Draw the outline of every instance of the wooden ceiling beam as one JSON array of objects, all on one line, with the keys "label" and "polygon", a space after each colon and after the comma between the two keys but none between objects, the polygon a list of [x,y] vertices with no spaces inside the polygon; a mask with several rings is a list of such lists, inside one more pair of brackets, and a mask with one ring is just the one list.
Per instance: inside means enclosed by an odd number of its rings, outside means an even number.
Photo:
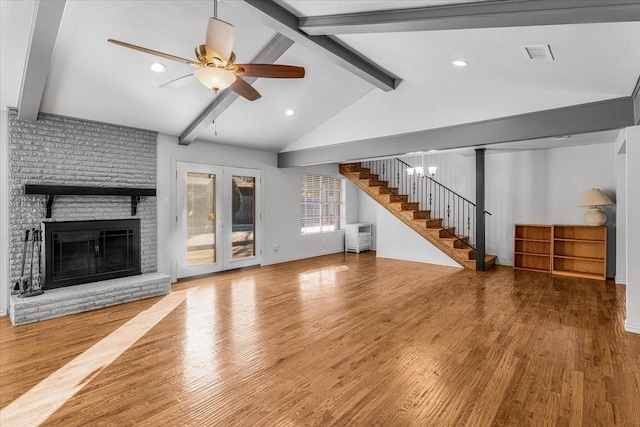
[{"label": "wooden ceiling beam", "polygon": [[354,74],[375,86],[385,91],[394,90],[400,82],[398,78],[383,70],[331,38],[324,36],[310,36],[299,30],[299,18],[278,5],[272,0],[244,0],[238,2],[234,2],[233,7],[255,18],[264,24],[307,48],[326,60],[333,63]]},{"label": "wooden ceiling beam", "polygon": [[640,75],[633,90],[632,96],[634,104],[635,118],[635,123],[636,125],[640,125]]},{"label": "wooden ceiling beam", "polygon": [[484,146],[499,143],[547,138],[562,135],[570,135],[625,128],[634,124],[634,101],[630,96],[615,99],[584,104],[488,120],[383,137],[359,140],[321,147],[278,153],[278,167],[289,167],[355,161],[371,158],[399,156],[412,152]]},{"label": "wooden ceiling beam", "polygon": [[18,102],[18,119],[34,121],[37,119],[54,50],[65,6],[67,0],[38,0],[35,5],[34,14],[31,29],[26,62],[23,73]]},{"label": "wooden ceiling beam", "polygon": [[636,0],[502,0],[495,1],[392,10],[308,17],[299,18],[299,30],[311,36],[392,32],[424,31],[550,25],[636,21],[640,20],[640,1]]}]

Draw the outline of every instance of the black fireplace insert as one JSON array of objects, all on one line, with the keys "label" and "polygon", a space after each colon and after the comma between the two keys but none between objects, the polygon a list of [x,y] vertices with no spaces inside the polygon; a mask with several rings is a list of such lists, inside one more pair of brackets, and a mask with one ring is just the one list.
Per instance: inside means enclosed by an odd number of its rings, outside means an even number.
[{"label": "black fireplace insert", "polygon": [[109,279],[140,274],[140,219],[124,219],[118,220],[44,222],[44,270],[45,274],[44,289],[50,289]]}]

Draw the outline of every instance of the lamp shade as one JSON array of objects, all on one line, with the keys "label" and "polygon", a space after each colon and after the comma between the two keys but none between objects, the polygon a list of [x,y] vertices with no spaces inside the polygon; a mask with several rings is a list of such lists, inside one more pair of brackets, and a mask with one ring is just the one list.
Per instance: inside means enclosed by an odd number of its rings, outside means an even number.
[{"label": "lamp shade", "polygon": [[236,78],[235,74],[223,68],[208,67],[198,69],[194,73],[195,77],[205,86],[210,89],[212,89],[216,92],[219,90],[225,89],[235,82]]},{"label": "lamp shade", "polygon": [[581,200],[578,206],[582,207],[593,206],[599,206],[612,205],[614,204],[601,190],[596,188],[593,188],[586,191]]}]

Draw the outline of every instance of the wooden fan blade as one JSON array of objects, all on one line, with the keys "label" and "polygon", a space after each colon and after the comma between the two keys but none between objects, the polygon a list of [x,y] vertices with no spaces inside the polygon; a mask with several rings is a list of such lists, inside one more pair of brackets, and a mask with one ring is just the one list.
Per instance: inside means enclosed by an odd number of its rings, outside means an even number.
[{"label": "wooden fan blade", "polygon": [[229,88],[245,98],[251,101],[257,100],[261,97],[260,93],[248,83],[240,77],[237,77],[234,83]]},{"label": "wooden fan blade", "polygon": [[305,75],[305,71],[304,67],[287,65],[265,64],[258,64],[251,63],[247,64],[236,64],[238,70],[234,73],[239,76],[252,77],[281,78],[303,78]]},{"label": "wooden fan blade", "polygon": [[160,57],[170,60],[196,66],[198,67],[202,67],[201,63],[196,62],[183,58],[161,52],[146,48],[120,41],[112,39],[107,39],[108,42],[128,48]]},{"label": "wooden fan blade", "polygon": [[196,82],[195,76],[192,74],[187,74],[189,75],[182,76],[167,82],[159,86],[159,88],[168,89],[173,89],[180,88],[192,83]]}]

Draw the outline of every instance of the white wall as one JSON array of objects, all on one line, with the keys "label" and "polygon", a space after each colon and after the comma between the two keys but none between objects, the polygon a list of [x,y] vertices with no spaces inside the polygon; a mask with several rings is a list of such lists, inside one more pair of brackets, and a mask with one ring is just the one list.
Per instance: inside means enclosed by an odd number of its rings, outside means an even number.
[{"label": "white wall", "polygon": [[371,250],[377,250],[377,236],[378,232],[377,227],[377,210],[379,206],[377,202],[367,194],[359,190],[358,193],[359,216],[357,222],[372,224],[372,235]]},{"label": "white wall", "polygon": [[[158,135],[158,177],[157,186],[158,208],[158,271],[171,275],[173,281],[176,280],[175,232],[176,162],[180,161],[258,169],[262,170],[262,212],[263,216],[262,263],[264,265],[344,251],[344,232],[340,232],[304,236],[300,234],[300,180],[302,171],[340,177],[337,165],[328,165],[300,168],[277,169],[277,154],[268,152],[244,149],[197,141],[187,146],[178,145],[178,139],[172,136]],[[279,247],[278,251],[273,250],[275,245]],[[166,197],[169,204],[163,204]]]},{"label": "white wall", "polygon": [[640,261],[640,223],[638,219],[640,215],[640,167],[640,125],[626,129],[626,230],[627,234],[626,249],[626,276],[627,280],[626,287],[626,309],[627,315],[625,325],[625,330],[640,334]]},{"label": "white wall", "polygon": [[462,268],[462,267],[439,249],[417,233],[412,229],[384,208],[381,207],[376,209],[377,213],[377,256],[383,258],[387,258],[448,266]]},{"label": "white wall", "polygon": [[9,167],[8,158],[8,140],[7,117],[7,110],[0,110],[0,315],[6,315],[8,312],[8,302],[11,289],[11,285],[9,282],[8,250],[9,252],[8,231],[8,171]]},{"label": "white wall", "polygon": [[[515,223],[549,223],[547,214],[548,204],[546,198],[548,175],[547,164],[548,150],[540,150],[512,153],[503,153],[487,155],[485,159],[485,209],[493,215],[486,215],[486,252],[498,256],[498,263],[504,265],[513,265],[513,229]],[[473,176],[469,179],[475,180]]]},{"label": "white wall", "polygon": [[355,203],[351,203],[346,206],[345,219],[344,218],[346,224],[359,222],[359,203],[357,203],[358,199],[359,189],[349,181],[345,180],[345,184],[346,200],[355,200]]}]

